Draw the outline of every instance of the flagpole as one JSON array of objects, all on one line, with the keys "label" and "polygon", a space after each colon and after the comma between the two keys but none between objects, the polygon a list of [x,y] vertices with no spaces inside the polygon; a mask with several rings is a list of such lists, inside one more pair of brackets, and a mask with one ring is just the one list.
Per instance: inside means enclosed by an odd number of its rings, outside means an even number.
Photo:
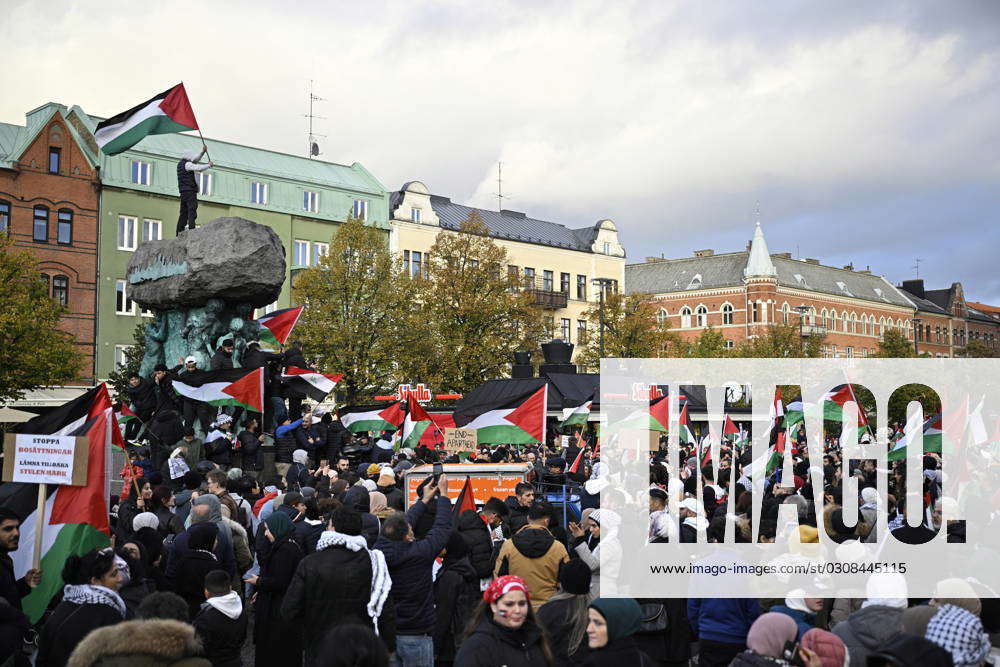
[{"label": "flagpole", "polygon": [[199,138],[202,142],[203,146],[205,149],[205,153],[208,158],[211,163],[211,157],[205,140],[199,127],[198,129]]}]

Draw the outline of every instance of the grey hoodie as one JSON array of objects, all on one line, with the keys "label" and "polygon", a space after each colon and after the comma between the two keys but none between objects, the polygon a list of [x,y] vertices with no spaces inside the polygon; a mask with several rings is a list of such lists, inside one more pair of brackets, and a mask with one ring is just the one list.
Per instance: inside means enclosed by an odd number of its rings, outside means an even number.
[{"label": "grey hoodie", "polygon": [[189,489],[183,489],[175,494],[174,498],[176,515],[180,518],[182,522],[186,522],[191,509],[191,499],[193,491]]},{"label": "grey hoodie", "polygon": [[884,646],[897,635],[902,632],[902,610],[887,606],[873,605],[864,607],[853,613],[845,620],[835,626],[833,631],[844,643],[849,651],[850,667],[865,667],[869,654]]}]

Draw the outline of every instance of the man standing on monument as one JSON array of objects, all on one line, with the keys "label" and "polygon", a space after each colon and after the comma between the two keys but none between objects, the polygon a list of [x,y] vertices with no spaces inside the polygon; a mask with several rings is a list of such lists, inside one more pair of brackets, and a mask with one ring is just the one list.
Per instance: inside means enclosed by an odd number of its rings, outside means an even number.
[{"label": "man standing on monument", "polygon": [[195,176],[195,172],[203,171],[215,165],[210,161],[206,164],[199,164],[200,159],[207,151],[207,147],[203,145],[200,154],[193,150],[186,151],[177,165],[178,188],[181,202],[176,232],[177,237],[185,228],[195,230],[198,202],[197,197],[199,189]]}]

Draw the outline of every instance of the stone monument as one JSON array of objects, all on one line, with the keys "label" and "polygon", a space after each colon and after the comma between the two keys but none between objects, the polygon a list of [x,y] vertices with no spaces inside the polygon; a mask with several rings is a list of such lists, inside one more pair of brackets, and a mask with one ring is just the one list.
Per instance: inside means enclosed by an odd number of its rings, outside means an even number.
[{"label": "stone monument", "polygon": [[139,375],[149,378],[155,365],[161,362],[172,368],[189,355],[197,359],[199,369],[208,370],[210,359],[222,339],[234,340],[234,360],[238,366],[247,344],[259,339],[259,325],[253,318],[253,308],[266,306],[277,299],[286,275],[285,250],[278,235],[269,227],[241,218],[225,216],[196,229],[185,231],[178,238],[142,243],[134,253],[127,270],[128,290],[133,301],[154,313],[154,321],[145,325],[145,352]]}]

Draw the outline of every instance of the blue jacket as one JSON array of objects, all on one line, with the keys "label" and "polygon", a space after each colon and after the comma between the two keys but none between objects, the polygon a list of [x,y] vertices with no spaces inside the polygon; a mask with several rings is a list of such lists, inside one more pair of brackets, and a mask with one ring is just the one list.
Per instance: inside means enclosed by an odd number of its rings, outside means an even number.
[{"label": "blue jacket", "polygon": [[757,598],[689,598],[688,603],[688,617],[692,631],[702,639],[713,641],[745,645],[748,632],[752,624],[760,614],[760,606]]},{"label": "blue jacket", "polygon": [[815,620],[815,615],[802,611],[792,609],[784,605],[775,605],[769,610],[772,612],[784,614],[792,618],[795,622],[798,628],[796,641],[800,641],[804,633],[816,626],[811,622]]},{"label": "blue jacket", "polygon": [[[449,540],[453,525],[451,500],[442,496],[437,499],[436,516],[432,528],[423,539],[412,541],[394,541],[379,535],[374,547],[384,553],[392,582],[391,594],[396,612],[396,631],[398,635],[433,635],[436,619],[432,572],[434,561]],[[406,518],[412,527],[427,509],[422,500],[418,500],[407,513]]]}]

